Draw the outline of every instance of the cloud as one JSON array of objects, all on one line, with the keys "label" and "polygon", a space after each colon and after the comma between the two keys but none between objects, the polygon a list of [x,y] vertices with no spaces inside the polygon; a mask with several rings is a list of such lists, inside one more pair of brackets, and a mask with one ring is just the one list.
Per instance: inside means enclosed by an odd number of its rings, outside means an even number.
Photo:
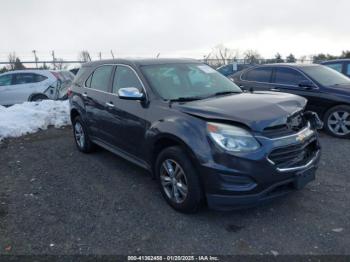
[{"label": "cloud", "polygon": [[247,1],[235,0],[179,0],[175,1],[165,0],[115,0],[74,0],[49,1],[43,0],[3,0],[1,4],[0,17],[2,28],[0,48],[0,60],[6,59],[8,52],[15,51],[26,59],[31,59],[31,50],[36,49],[40,58],[49,57],[49,52],[54,49],[57,55],[69,59],[76,59],[79,51],[83,49],[89,50],[94,58],[101,50],[103,57],[108,57],[111,48],[117,56],[154,56],[160,52],[162,56],[182,56],[201,57],[210,51],[210,49],[220,43],[236,49],[256,49],[266,57],[272,56],[277,52],[287,55],[291,52],[300,55],[321,52],[338,53],[343,49],[349,49],[348,45],[349,41],[347,24],[345,22],[350,6],[349,0],[330,1],[326,0],[311,0],[307,1],[295,0],[251,0]]}]

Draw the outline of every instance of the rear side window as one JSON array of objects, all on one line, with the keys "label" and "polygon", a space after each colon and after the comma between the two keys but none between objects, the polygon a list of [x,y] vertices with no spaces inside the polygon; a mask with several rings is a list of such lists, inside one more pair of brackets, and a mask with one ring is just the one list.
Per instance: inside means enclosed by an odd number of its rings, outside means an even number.
[{"label": "rear side window", "polygon": [[140,90],[141,91],[142,90],[142,86],[139,79],[138,78],[134,71],[128,67],[124,66],[117,66],[113,82],[113,93],[117,93],[120,88],[134,87]]},{"label": "rear side window", "polygon": [[298,85],[301,81],[306,80],[307,80],[303,75],[295,70],[288,68],[276,68],[275,73],[275,80],[274,82],[278,84],[293,85]]},{"label": "rear side window", "polygon": [[35,74],[34,79],[35,82],[41,82],[46,80],[48,78],[46,76]]},{"label": "rear side window", "polygon": [[0,86],[4,86],[11,85],[12,83],[12,76],[14,75],[10,74],[8,74],[6,75],[0,76]]},{"label": "rear side window", "polygon": [[34,79],[35,75],[33,74],[26,73],[23,73],[19,74],[15,74],[15,84],[25,84],[34,83],[35,81]]},{"label": "rear side window", "polygon": [[14,75],[14,82],[16,85],[21,84],[26,84],[35,83],[43,81],[47,79],[47,77],[40,75],[32,73],[19,73]]},{"label": "rear side window", "polygon": [[110,91],[109,90],[109,83],[113,67],[114,66],[109,65],[105,65],[105,66],[98,67],[88,79],[86,82],[86,86],[91,88],[94,89],[106,92]]},{"label": "rear side window", "polygon": [[226,76],[230,75],[234,73],[233,66],[234,65],[230,64],[225,66],[224,66],[218,69],[219,72]]},{"label": "rear side window", "polygon": [[327,64],[325,65],[339,72],[342,72],[342,63],[334,63],[332,64]]},{"label": "rear side window", "polygon": [[349,75],[350,77],[350,63],[348,63],[347,66],[346,71],[345,71],[348,77]]},{"label": "rear side window", "polygon": [[259,82],[270,82],[272,72],[272,68],[257,68],[250,70],[243,74],[242,78],[243,80]]}]

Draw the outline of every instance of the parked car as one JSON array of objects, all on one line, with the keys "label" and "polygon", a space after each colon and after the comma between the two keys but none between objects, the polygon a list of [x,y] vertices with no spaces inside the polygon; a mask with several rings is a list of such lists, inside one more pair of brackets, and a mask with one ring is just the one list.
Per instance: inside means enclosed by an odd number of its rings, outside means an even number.
[{"label": "parked car", "polygon": [[307,109],[318,113],[320,117],[325,123],[324,127],[327,132],[335,137],[346,138],[350,138],[350,79],[336,71],[325,66],[312,64],[307,65],[303,64],[273,64],[269,65],[259,66],[236,73],[233,78],[235,83],[241,87],[248,90],[252,89],[258,91],[269,91],[286,92],[302,96],[308,99]]},{"label": "parked car", "polygon": [[245,69],[249,68],[253,66],[252,64],[244,64],[230,63],[232,64],[224,65],[216,69],[219,72],[225,76],[230,78],[231,77],[236,73]]},{"label": "parked car", "polygon": [[340,59],[336,60],[326,61],[322,63],[321,64],[329,67],[347,76],[348,77],[350,77],[350,59]]},{"label": "parked car", "polygon": [[12,71],[0,74],[0,105],[11,105],[28,101],[38,101],[46,99],[59,99],[66,96],[68,88],[74,79],[74,75],[68,71],[31,70],[18,70],[16,71]]},{"label": "parked car", "polygon": [[244,93],[237,85],[210,67],[194,60],[178,59],[142,59],[140,60],[110,60],[90,62],[83,65],[75,79],[69,92],[70,111],[75,141],[78,150],[87,153],[93,151],[94,145],[98,145],[150,171],[158,181],[162,193],[167,202],[175,209],[184,212],[195,212],[205,201],[210,208],[222,210],[254,205],[304,187],[309,182],[315,179],[315,173],[320,157],[320,148],[316,129],[319,125],[316,113],[305,112],[306,99],[296,95],[268,92]]}]

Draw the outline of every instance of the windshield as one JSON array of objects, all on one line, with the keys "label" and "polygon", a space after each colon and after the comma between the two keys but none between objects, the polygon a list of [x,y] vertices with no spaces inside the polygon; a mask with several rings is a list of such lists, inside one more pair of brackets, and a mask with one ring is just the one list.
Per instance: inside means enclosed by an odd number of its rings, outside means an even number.
[{"label": "windshield", "polygon": [[143,73],[151,86],[162,98],[167,100],[190,99],[200,99],[220,94],[231,93],[242,93],[241,89],[231,81],[210,67],[204,64],[165,64],[161,65],[152,65],[142,66]]},{"label": "windshield", "polygon": [[326,86],[332,86],[346,84],[350,84],[350,79],[345,76],[342,74],[332,69],[325,66],[309,66],[303,68],[303,71],[316,81],[320,83],[321,85]]}]

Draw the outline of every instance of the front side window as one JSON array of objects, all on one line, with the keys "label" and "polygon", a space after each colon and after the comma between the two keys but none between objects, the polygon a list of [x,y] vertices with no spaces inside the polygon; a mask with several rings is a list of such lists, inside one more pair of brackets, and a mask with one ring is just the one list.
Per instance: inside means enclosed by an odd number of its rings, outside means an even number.
[{"label": "front side window", "polygon": [[180,63],[178,64],[172,64],[152,65],[142,66],[141,69],[149,84],[163,99],[170,100],[174,100],[182,98],[195,98],[199,99],[209,97],[222,92],[227,92],[242,93],[241,89],[231,81],[215,70],[204,64],[194,64]]},{"label": "front side window", "polygon": [[88,87],[89,87],[96,90],[107,92],[109,91],[109,83],[113,67],[114,66],[108,65],[104,65],[106,66],[101,66],[96,69],[86,82],[87,86]]},{"label": "front side window", "polygon": [[337,85],[350,84],[350,79],[344,75],[336,71],[325,66],[324,66],[318,65],[320,66],[306,66],[302,69],[306,74],[317,82],[324,86],[333,86]]},{"label": "front side window", "polygon": [[0,76],[0,86],[4,86],[11,85],[12,81],[12,74],[8,74],[6,75]]},{"label": "front side window", "polygon": [[259,82],[269,83],[271,78],[272,70],[272,68],[257,68],[250,70],[242,75],[243,80]]},{"label": "front side window", "polygon": [[335,70],[339,72],[342,72],[342,63],[334,63],[332,64],[326,64],[326,66]]},{"label": "front side window", "polygon": [[118,90],[121,88],[134,87],[140,90],[141,91],[142,90],[142,86],[139,79],[138,78],[133,70],[126,66],[117,66],[113,82],[113,93],[118,93]]},{"label": "front side window", "polygon": [[346,71],[346,75],[350,77],[350,63],[348,63],[347,66]]},{"label": "front side window", "polygon": [[297,86],[301,81],[307,80],[303,75],[295,70],[288,68],[276,68],[275,73],[275,83],[279,84],[292,85],[293,85]]}]

